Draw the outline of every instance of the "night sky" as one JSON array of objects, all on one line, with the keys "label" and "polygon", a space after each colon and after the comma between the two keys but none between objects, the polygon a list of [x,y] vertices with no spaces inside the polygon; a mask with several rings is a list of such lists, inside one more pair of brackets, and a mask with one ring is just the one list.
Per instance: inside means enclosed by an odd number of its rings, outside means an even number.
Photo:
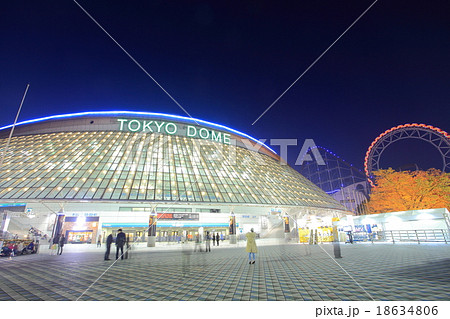
[{"label": "night sky", "polygon": [[[234,1],[146,1],[78,0],[80,4],[194,117],[225,125],[262,139],[284,138],[299,139],[300,145],[305,138],[311,138],[319,145],[329,149],[362,169],[365,152],[372,141],[383,131],[397,125],[414,122],[428,124],[450,132],[450,0],[418,1],[379,0],[270,111],[253,126],[256,119],[374,0]],[[51,115],[84,111],[121,110],[158,112],[187,116],[72,0],[36,1],[2,1],[0,8],[0,126],[12,123],[27,83],[31,85],[18,121]],[[423,142],[402,142],[388,150],[382,161],[386,167],[418,162],[423,166],[442,166],[438,152]],[[289,163],[295,162],[300,146],[290,148]]]}]

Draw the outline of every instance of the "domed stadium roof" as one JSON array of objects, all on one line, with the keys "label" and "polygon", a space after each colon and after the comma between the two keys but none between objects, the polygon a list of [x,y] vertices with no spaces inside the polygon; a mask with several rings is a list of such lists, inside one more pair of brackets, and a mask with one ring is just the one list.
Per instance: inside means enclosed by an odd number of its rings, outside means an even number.
[{"label": "domed stadium roof", "polygon": [[[81,201],[150,202],[249,204],[273,206],[296,206],[345,210],[342,206],[311,182],[280,160],[279,156],[271,149],[250,136],[227,127],[201,120],[156,113],[115,112],[89,112],[54,116],[17,123],[0,171],[0,201],[25,200],[29,202],[47,200]],[[4,155],[11,126],[0,128],[0,154]]]}]

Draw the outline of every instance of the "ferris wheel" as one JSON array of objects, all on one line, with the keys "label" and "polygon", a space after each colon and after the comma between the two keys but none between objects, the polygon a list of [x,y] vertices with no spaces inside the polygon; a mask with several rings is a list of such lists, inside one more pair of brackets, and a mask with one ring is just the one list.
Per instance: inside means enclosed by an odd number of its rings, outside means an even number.
[{"label": "ferris wheel", "polygon": [[372,179],[372,172],[380,169],[380,159],[382,154],[387,147],[398,140],[407,139],[419,139],[427,142],[435,146],[440,153],[443,161],[442,172],[450,172],[450,135],[446,132],[436,127],[429,125],[413,123],[411,124],[400,125],[387,130],[378,136],[372,143],[366,153],[364,165],[365,172],[371,185],[374,186]]}]

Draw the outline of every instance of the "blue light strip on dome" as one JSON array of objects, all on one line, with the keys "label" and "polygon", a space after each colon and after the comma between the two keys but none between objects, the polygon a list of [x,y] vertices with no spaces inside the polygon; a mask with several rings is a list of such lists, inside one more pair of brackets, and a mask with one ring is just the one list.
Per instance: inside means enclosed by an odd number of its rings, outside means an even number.
[{"label": "blue light strip on dome", "polygon": [[[198,124],[199,123],[217,128],[228,131],[247,138],[263,146],[274,153],[277,154],[274,150],[258,140],[246,134],[241,132],[222,125],[198,119],[180,116],[161,113],[146,112],[126,111],[95,111],[91,112],[84,112],[65,114],[49,116],[30,120],[23,121],[15,124],[16,126],[34,123],[49,120],[76,117],[94,115],[134,115],[155,116],[170,119],[177,119],[181,120],[188,121]],[[11,125],[0,127],[0,130],[11,128],[13,125]]]}]

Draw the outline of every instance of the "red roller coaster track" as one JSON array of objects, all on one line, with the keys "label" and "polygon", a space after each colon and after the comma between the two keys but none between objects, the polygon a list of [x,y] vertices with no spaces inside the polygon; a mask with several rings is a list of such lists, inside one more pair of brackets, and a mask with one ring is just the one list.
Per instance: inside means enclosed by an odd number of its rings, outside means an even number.
[{"label": "red roller coaster track", "polygon": [[369,148],[366,153],[364,164],[364,169],[367,176],[371,185],[374,186],[374,184],[370,177],[371,173],[372,173],[369,168],[369,161],[371,158],[374,147],[386,137],[390,133],[401,130],[408,129],[414,129],[412,128],[421,129],[425,129],[433,131],[441,136],[450,140],[450,134],[436,127],[429,125],[413,123],[411,124],[406,124],[397,126],[387,130],[378,136],[371,144]]}]

